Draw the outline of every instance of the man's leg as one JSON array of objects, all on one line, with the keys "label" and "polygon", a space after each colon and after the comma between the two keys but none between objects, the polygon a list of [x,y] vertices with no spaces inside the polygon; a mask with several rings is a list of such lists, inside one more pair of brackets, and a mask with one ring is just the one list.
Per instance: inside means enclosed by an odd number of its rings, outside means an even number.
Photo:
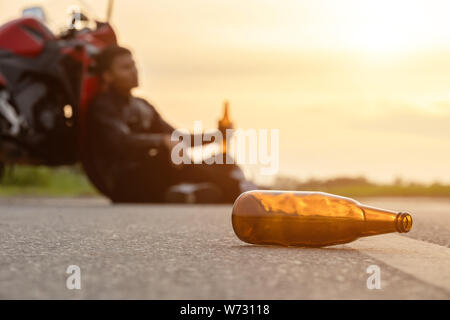
[{"label": "man's leg", "polygon": [[242,192],[253,189],[257,189],[255,185],[246,180],[242,170],[235,164],[218,164],[214,163],[209,165],[204,163],[200,164],[186,164],[179,167],[172,165],[171,161],[167,154],[161,153],[154,157],[142,159],[142,161],[127,165],[121,172],[117,180],[118,189],[116,198],[124,199],[125,202],[164,202],[166,199],[166,193],[169,187],[177,184],[186,183],[210,183],[220,190],[222,195],[220,202],[232,203]]},{"label": "man's leg", "polygon": [[160,156],[143,158],[141,161],[124,164],[117,174],[115,181],[116,186],[115,191],[115,198],[120,200],[116,202],[164,202],[166,190],[171,184],[172,169],[163,154]]},{"label": "man's leg", "polygon": [[176,184],[185,182],[190,183],[202,183],[206,182],[211,183],[218,187],[222,192],[222,202],[232,203],[242,192],[253,189],[257,187],[245,179],[245,177],[241,169],[235,164],[207,164],[203,163],[201,164],[185,164],[180,168],[172,170],[172,184]]}]

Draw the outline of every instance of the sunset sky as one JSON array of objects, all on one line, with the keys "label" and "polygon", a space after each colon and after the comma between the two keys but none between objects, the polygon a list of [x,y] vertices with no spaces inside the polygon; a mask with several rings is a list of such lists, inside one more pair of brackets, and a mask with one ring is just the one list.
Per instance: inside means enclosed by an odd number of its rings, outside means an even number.
[{"label": "sunset sky", "polygon": [[[214,128],[222,111],[222,100],[229,99],[231,106],[231,117],[237,128],[280,128],[280,174],[302,178],[364,175],[376,181],[389,182],[398,176],[408,181],[431,182],[435,181],[450,182],[450,18],[450,2],[429,0],[417,1],[383,0],[373,1],[351,0],[139,0],[116,0],[112,20],[121,44],[132,48],[141,73],[141,86],[135,94],[148,98],[168,121],[179,127],[192,129],[194,120],[202,120],[206,128]],[[42,3],[47,10],[53,27],[62,26],[67,18],[65,10],[69,4],[85,3],[84,8],[92,7],[95,17],[104,18],[106,10],[106,1],[13,1],[1,0],[0,5],[0,22],[16,17],[25,5]],[[248,168],[248,174],[255,176],[255,170]]]}]

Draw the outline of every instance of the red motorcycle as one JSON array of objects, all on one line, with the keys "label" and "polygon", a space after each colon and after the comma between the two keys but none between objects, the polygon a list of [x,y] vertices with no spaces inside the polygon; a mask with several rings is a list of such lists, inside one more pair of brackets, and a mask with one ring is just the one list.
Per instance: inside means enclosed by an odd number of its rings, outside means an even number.
[{"label": "red motorcycle", "polygon": [[[109,23],[96,21],[94,28],[78,28],[79,23],[90,21],[84,14],[76,10],[71,14],[71,22],[66,30],[58,35],[54,35],[41,20],[45,15],[42,9],[35,7],[28,10],[24,16],[0,26],[0,166],[7,164],[23,164],[55,166],[72,164],[81,161],[91,179],[96,180],[89,170],[89,153],[86,144],[86,114],[89,103],[99,90],[98,78],[95,74],[95,56],[102,48],[116,43],[116,36]],[[108,18],[110,15],[112,1],[108,7]]]}]

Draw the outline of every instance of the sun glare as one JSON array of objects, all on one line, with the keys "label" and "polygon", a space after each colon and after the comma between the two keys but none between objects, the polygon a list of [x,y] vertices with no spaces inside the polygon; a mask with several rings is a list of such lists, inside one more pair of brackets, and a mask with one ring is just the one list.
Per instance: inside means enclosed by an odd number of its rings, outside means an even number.
[{"label": "sun glare", "polygon": [[404,1],[392,1],[382,0],[380,1],[362,1],[357,5],[352,7],[356,12],[349,12],[350,16],[354,15],[356,18],[352,19],[353,31],[346,30],[348,44],[352,47],[372,53],[376,54],[383,53],[388,53],[413,49],[427,40],[423,33],[432,22],[429,18],[424,7],[424,2]]}]

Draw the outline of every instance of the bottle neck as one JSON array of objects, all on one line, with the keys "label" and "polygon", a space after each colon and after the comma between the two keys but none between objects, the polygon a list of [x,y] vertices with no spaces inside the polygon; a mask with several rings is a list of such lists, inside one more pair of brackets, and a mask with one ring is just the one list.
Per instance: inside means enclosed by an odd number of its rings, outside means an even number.
[{"label": "bottle neck", "polygon": [[365,218],[362,231],[360,236],[367,236],[394,232],[405,233],[410,231],[412,226],[412,218],[408,213],[398,212],[382,209],[364,205],[358,205],[363,210]]}]

